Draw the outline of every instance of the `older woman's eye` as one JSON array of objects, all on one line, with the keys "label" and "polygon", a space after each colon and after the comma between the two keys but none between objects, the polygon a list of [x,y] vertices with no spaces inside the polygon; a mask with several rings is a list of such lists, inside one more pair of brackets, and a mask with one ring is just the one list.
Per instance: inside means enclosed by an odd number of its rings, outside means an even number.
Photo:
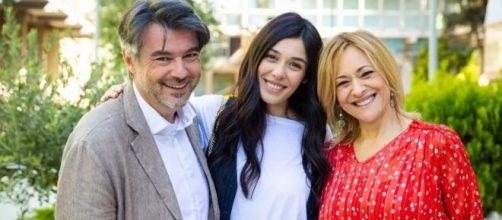
[{"label": "older woman's eye", "polygon": [[343,87],[347,85],[348,85],[349,82],[347,81],[339,81],[341,82],[337,82],[336,85],[337,89],[339,87]]},{"label": "older woman's eye", "polygon": [[360,76],[365,77],[367,77],[371,75],[371,74],[375,72],[372,70],[368,70],[370,71],[362,72],[364,73]]}]

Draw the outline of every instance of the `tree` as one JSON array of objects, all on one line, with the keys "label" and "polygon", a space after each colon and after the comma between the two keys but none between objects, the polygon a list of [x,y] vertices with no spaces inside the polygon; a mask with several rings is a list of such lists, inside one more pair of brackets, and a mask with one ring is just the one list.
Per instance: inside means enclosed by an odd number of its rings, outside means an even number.
[{"label": "tree", "polygon": [[[453,75],[458,74],[463,67],[466,66],[473,51],[473,49],[471,46],[463,44],[454,44],[443,37],[438,39],[438,67],[437,72],[442,74],[446,74]],[[419,51],[418,56],[413,69],[413,77],[412,81],[414,86],[422,83],[427,81],[428,67],[428,48],[425,42],[421,47]]]},{"label": "tree", "polygon": [[[1,29],[0,40],[0,101],[0,200],[9,199],[20,207],[19,217],[23,217],[28,211],[28,203],[32,198],[36,198],[40,201],[45,201],[55,192],[63,146],[74,126],[84,113],[94,106],[102,93],[109,85],[106,80],[100,80],[101,72],[97,65],[90,79],[82,88],[80,99],[74,102],[66,102],[61,91],[73,76],[73,71],[69,65],[63,61],[60,64],[60,71],[58,75],[49,74],[45,72],[42,63],[38,58],[36,32],[32,31],[28,34],[28,49],[26,54],[21,53],[21,41],[19,35],[20,26],[15,20],[12,9],[7,7],[4,11],[5,22]],[[58,36],[53,36],[52,42],[58,41]],[[45,49],[49,50],[52,45],[48,44]]]},{"label": "tree", "polygon": [[423,82],[414,86],[406,98],[406,107],[408,111],[420,112],[425,121],[446,124],[457,132],[462,140],[469,154],[472,166],[476,174],[479,187],[485,215],[493,211],[502,212],[502,185],[500,181],[502,177],[502,93],[502,81],[497,81],[485,86],[478,85],[479,67],[477,53],[473,53],[471,58],[467,62],[455,75],[448,72],[438,72],[438,77],[427,83]]},{"label": "tree", "polygon": [[[20,26],[14,17],[12,10],[2,3],[4,22],[1,28],[0,39],[0,177],[0,200],[9,200],[20,206],[19,217],[23,218],[28,212],[28,203],[30,199],[36,198],[40,201],[45,201],[56,192],[56,186],[63,148],[70,133],[81,116],[95,106],[99,98],[110,85],[123,81],[123,77],[128,76],[123,71],[117,34],[119,16],[133,0],[99,0],[102,6],[101,15],[101,46],[109,48],[112,53],[111,63],[109,58],[102,58],[99,64],[95,64],[90,78],[82,87],[82,91],[78,100],[74,102],[65,101],[61,91],[73,76],[73,69],[62,60],[59,67],[60,73],[52,75],[45,72],[42,63],[38,58],[36,32],[30,32],[27,37],[28,49],[27,54],[21,53],[21,41],[19,35]],[[201,17],[209,24],[215,23],[208,6],[204,1],[197,5],[190,1]],[[113,63],[111,74],[106,74],[104,64]],[[53,36],[53,42],[59,41],[58,36]],[[46,51],[52,46],[47,44]]]},{"label": "tree", "polygon": [[[480,73],[483,73],[484,59],[484,23],[486,12],[486,7],[489,0],[447,0],[446,3],[447,10],[444,14],[445,22],[444,36],[448,39],[473,46],[479,50]],[[467,27],[470,29],[465,34],[459,35],[455,32],[462,27]]]}]

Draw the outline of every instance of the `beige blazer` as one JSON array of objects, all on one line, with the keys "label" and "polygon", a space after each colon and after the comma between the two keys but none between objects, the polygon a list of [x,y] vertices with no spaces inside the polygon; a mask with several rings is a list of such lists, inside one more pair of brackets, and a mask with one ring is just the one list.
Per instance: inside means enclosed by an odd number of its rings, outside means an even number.
[{"label": "beige blazer", "polygon": [[[85,115],[79,122],[70,136],[64,149],[57,189],[56,212],[56,219],[128,219],[132,220],[151,219],[181,219],[181,212],[172,185],[157,148],[153,137],[135,97],[131,83],[125,89],[123,95],[114,100],[104,103]],[[208,219],[213,220],[219,219],[219,212],[215,189],[207,165],[205,156],[201,149],[196,121],[186,131],[196,154],[203,168],[209,188],[211,201]]]}]

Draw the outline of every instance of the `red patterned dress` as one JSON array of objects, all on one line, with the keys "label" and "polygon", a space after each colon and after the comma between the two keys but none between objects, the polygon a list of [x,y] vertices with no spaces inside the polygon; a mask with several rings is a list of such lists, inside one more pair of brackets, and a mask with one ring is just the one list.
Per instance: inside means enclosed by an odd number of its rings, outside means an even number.
[{"label": "red patterned dress", "polygon": [[469,160],[468,155],[460,139],[456,133],[445,126],[429,124],[415,119],[408,128],[373,156],[361,162],[357,161],[354,153],[352,144],[340,144],[331,149],[327,155],[332,167],[323,192],[319,219],[483,219],[482,209],[477,181]]}]

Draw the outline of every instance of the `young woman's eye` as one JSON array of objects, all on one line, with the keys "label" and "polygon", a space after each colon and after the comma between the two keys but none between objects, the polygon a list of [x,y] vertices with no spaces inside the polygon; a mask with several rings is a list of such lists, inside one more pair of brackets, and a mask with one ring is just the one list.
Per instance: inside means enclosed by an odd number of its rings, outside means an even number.
[{"label": "young woman's eye", "polygon": [[266,54],[265,57],[268,61],[269,60],[273,61],[277,60],[277,57],[273,54]]},{"label": "young woman's eye", "polygon": [[304,66],[300,63],[294,62],[290,64],[291,68],[295,70],[301,70],[303,67]]}]

